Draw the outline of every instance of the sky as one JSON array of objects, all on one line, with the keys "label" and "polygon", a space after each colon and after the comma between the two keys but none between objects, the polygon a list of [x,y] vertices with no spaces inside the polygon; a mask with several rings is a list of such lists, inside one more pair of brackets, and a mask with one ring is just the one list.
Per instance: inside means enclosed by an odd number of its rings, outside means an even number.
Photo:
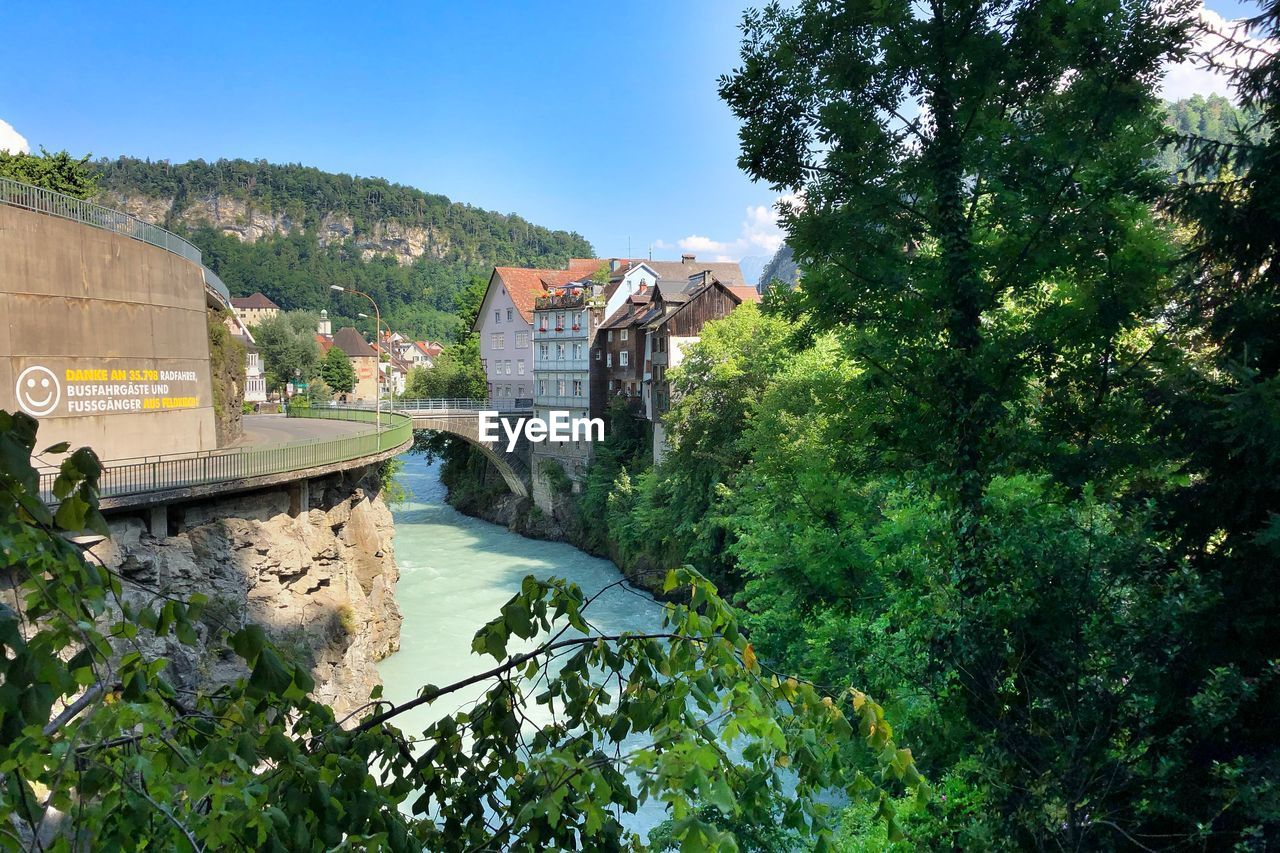
[{"label": "sky", "polygon": [[[0,63],[0,150],[66,149],[77,155],[129,156],[172,161],[244,157],[379,177],[586,236],[601,256],[673,257],[688,250],[707,260],[770,256],[782,242],[773,205],[778,195],[737,169],[737,122],[716,95],[717,79],[737,64],[741,13],[751,0],[553,0],[549,2],[405,0],[334,4],[324,2],[192,3],[155,2],[77,3],[12,3],[4,12],[5,41]],[[1163,93],[1169,98],[1226,90],[1221,80],[1191,67],[1170,69]],[[1207,0],[1208,12],[1228,19],[1255,13],[1254,3]]]}]

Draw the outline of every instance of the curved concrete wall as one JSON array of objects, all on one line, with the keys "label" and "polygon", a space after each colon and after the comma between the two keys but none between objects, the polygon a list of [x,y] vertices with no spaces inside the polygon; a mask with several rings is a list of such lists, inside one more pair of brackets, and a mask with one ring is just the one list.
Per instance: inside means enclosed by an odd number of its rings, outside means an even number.
[{"label": "curved concrete wall", "polygon": [[203,450],[216,447],[205,296],[201,267],[163,249],[104,230],[28,210],[0,205],[0,409],[25,411],[40,420],[40,448],[62,441],[93,447],[104,460]]}]

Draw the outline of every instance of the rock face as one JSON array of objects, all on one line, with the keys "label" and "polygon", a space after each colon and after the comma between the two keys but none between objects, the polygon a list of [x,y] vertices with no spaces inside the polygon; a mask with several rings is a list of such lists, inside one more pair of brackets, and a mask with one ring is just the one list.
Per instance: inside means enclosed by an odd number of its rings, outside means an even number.
[{"label": "rock face", "polygon": [[[244,242],[252,243],[267,237],[287,235],[305,229],[305,224],[285,212],[253,208],[246,200],[219,195],[210,195],[193,201],[175,212],[173,199],[111,194],[104,203],[159,226],[179,222],[190,227],[207,224]],[[410,265],[420,257],[444,258],[450,247],[449,234],[435,228],[406,225],[395,221],[375,221],[369,228],[358,231],[354,218],[349,215],[327,214],[320,220],[316,228],[317,244],[323,247],[353,239],[364,261],[378,255],[390,255],[402,266]]]},{"label": "rock face", "polygon": [[155,589],[181,598],[200,591],[209,597],[199,647],[191,650],[170,639],[151,639],[151,652],[171,659],[171,681],[190,690],[205,689],[247,674],[239,660],[217,641],[222,629],[233,630],[250,621],[261,624],[283,652],[309,664],[316,682],[313,697],[332,706],[340,718],[367,701],[371,689],[380,683],[374,664],[398,649],[401,616],[394,597],[398,574],[392,547],[392,519],[372,472],[362,471],[311,481],[309,501],[291,516],[291,494],[286,490],[260,492],[170,510],[170,535],[152,535],[138,518],[111,521],[112,537],[94,548],[93,554],[126,577],[125,595],[137,603],[150,600]]}]

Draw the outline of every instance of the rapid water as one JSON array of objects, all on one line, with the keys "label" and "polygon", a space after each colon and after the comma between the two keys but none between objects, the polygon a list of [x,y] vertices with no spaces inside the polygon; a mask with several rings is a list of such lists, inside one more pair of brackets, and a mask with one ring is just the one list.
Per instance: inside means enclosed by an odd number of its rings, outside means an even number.
[{"label": "rapid water", "polygon": [[[501,606],[518,591],[524,576],[561,577],[578,584],[588,597],[620,578],[619,569],[609,561],[592,557],[567,544],[526,539],[499,526],[463,515],[447,504],[437,464],[427,464],[421,457],[406,454],[400,480],[410,492],[409,501],[392,509],[395,522],[395,554],[401,572],[396,597],[404,617],[400,651],[378,665],[384,685],[384,698],[399,704],[415,697],[424,684],[447,685],[494,666],[493,659],[470,652],[474,633],[498,614]],[[660,630],[662,608],[647,595],[618,586],[603,595],[587,609],[587,617],[602,633]],[[474,701],[488,684],[442,698],[436,705],[416,708],[395,720],[404,733],[415,736],[439,716],[456,711]],[[651,804],[626,822],[629,828],[643,834],[665,816]],[[541,708],[527,709],[533,718]]]}]

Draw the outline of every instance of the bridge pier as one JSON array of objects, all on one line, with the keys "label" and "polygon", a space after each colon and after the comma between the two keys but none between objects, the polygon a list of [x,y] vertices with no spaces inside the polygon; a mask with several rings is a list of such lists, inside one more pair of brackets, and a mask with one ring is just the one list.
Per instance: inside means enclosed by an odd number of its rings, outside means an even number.
[{"label": "bridge pier", "polygon": [[301,479],[290,484],[288,492],[290,504],[289,514],[292,519],[308,512],[310,508],[309,479]]},{"label": "bridge pier", "polygon": [[168,536],[168,505],[162,503],[151,506],[149,512],[149,530],[152,536],[159,538]]}]

